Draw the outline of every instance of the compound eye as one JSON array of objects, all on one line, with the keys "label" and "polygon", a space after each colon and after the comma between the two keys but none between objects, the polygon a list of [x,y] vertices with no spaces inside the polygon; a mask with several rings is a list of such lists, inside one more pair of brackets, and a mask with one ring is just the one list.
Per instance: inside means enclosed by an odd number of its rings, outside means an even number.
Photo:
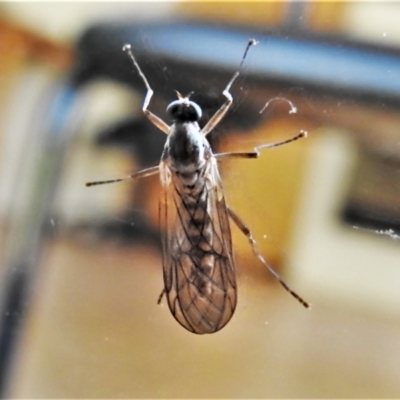
[{"label": "compound eye", "polygon": [[202,112],[200,106],[195,103],[191,101],[187,101],[187,99],[183,100],[176,100],[169,104],[166,111],[170,114],[173,119],[176,120],[190,122],[198,121],[202,117]]},{"label": "compound eye", "polygon": [[178,113],[179,109],[182,104],[183,103],[179,100],[174,100],[176,101],[171,102],[168,106],[166,110],[168,114],[170,114],[173,118]]},{"label": "compound eye", "polygon": [[197,117],[196,120],[197,121],[201,118],[202,114],[202,111],[199,105],[194,102],[190,101],[189,103],[192,108],[193,106],[193,109]]}]

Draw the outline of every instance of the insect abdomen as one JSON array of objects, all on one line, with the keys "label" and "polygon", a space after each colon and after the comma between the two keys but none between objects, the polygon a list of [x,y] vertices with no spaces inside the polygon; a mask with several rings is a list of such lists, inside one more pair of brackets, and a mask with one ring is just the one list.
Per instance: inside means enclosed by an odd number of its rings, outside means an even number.
[{"label": "insect abdomen", "polygon": [[[178,213],[178,221],[177,225],[182,227],[176,237],[175,249],[171,267],[168,271],[176,271],[172,278],[171,292],[167,290],[169,305],[174,316],[184,327],[192,332],[200,334],[216,332],[226,325],[233,314],[236,304],[236,282],[231,257],[222,237],[222,230],[217,221],[213,221],[210,213],[216,208],[213,204],[214,197],[207,187],[204,179],[200,178],[194,189],[178,190],[174,195]],[[230,232],[223,232],[226,235],[230,236]],[[223,215],[223,219],[227,219],[227,215]],[[221,209],[226,213],[225,208]]]}]

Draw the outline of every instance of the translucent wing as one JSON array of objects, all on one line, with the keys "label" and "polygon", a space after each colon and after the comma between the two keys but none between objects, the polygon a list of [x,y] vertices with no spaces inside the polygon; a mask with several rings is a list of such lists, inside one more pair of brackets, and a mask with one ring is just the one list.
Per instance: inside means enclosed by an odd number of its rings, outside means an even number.
[{"label": "translucent wing", "polygon": [[224,327],[233,315],[237,301],[235,269],[233,262],[231,235],[227,211],[216,161],[213,155],[201,170],[195,184],[189,187],[184,185],[176,174],[162,161],[160,165],[160,173],[163,189],[160,205],[160,219],[163,230],[163,269],[165,290],[170,310],[177,321],[188,330],[198,334],[213,333]]}]

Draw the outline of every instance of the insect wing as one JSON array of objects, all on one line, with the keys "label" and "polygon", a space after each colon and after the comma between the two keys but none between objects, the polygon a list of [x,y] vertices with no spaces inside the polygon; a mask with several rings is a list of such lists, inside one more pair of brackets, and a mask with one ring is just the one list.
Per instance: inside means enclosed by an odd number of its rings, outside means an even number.
[{"label": "insect wing", "polygon": [[178,177],[173,175],[165,163],[161,161],[160,170],[163,191],[160,201],[160,220],[162,228],[164,285],[170,310],[177,321],[188,330],[198,334],[213,333],[224,327],[233,315],[237,300],[237,295],[235,269],[233,261],[231,235],[228,216],[216,159],[212,156],[207,162],[195,185],[196,189],[189,194]]}]

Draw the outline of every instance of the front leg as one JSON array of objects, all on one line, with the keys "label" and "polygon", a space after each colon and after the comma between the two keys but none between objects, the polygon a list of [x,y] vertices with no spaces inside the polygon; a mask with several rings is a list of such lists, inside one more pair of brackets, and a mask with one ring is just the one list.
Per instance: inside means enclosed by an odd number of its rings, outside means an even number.
[{"label": "front leg", "polygon": [[259,43],[254,39],[249,39],[249,40],[242,58],[238,71],[236,71],[228,84],[224,90],[223,93],[227,100],[225,102],[220,108],[213,116],[208,122],[202,130],[201,133],[205,136],[212,131],[226,114],[230,107],[233,101],[232,95],[230,93],[230,89],[232,85],[236,79],[239,75],[242,66],[247,54],[250,47]]},{"label": "front leg", "polygon": [[127,44],[122,49],[126,51],[132,60],[140,76],[144,82],[146,87],[147,91],[143,105],[142,110],[148,119],[157,127],[162,131],[167,134],[169,134],[170,128],[163,120],[148,110],[148,107],[153,94],[154,93],[149,84],[145,76],[141,70],[135,58],[131,49],[131,45]]},{"label": "front leg", "polygon": [[145,81],[147,88],[147,92],[142,109],[143,112],[150,121],[157,127],[162,131],[168,135],[170,131],[170,127],[160,118],[151,112],[148,108],[151,98],[154,92],[153,91],[148,84],[146,80]]},{"label": "front leg", "polygon": [[232,96],[229,91],[233,83],[239,75],[239,72],[237,71],[232,78],[225,89],[224,88],[223,94],[227,99],[223,105],[219,109],[208,122],[202,130],[201,132],[205,137],[209,133],[215,128],[225,115],[229,109],[233,101]]}]

